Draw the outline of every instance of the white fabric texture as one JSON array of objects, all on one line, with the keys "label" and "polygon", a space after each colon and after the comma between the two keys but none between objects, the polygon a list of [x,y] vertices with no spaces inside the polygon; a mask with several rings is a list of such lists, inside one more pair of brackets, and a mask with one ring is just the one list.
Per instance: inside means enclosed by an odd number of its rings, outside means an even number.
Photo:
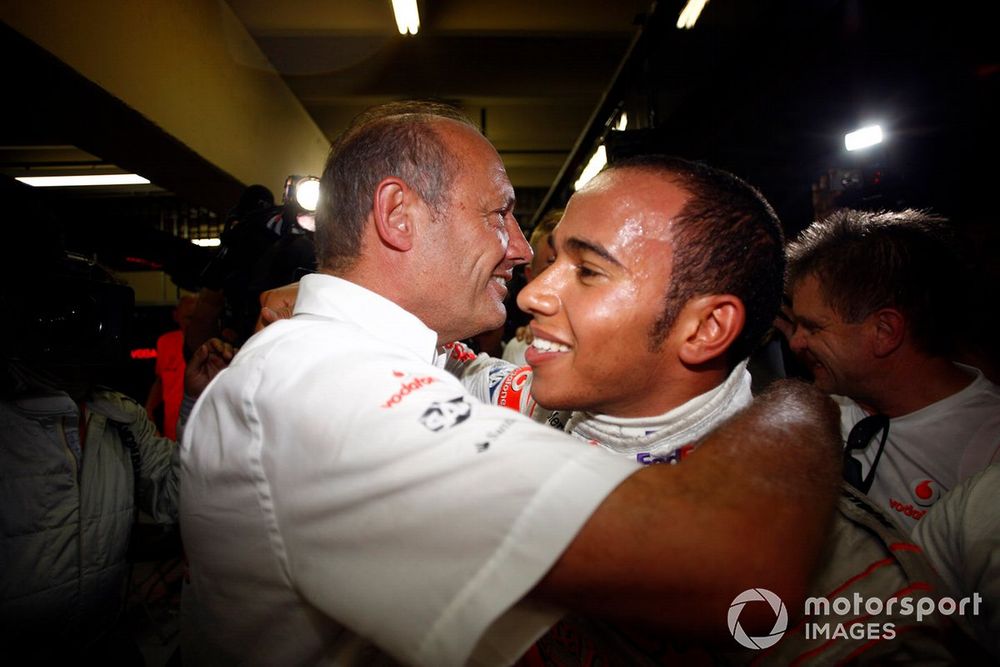
[{"label": "white fabric texture", "polygon": [[[978,369],[959,365],[975,376],[972,382],[962,390],[924,408],[891,420],[885,448],[877,467],[872,488],[868,494],[876,505],[894,519],[907,535],[941,496],[963,480],[977,473],[994,461],[1000,460],[1000,387],[986,379]],[[845,441],[852,427],[868,414],[858,404],[846,397],[834,396],[841,409],[841,429]],[[877,438],[867,448],[853,455],[862,463],[862,476],[867,475],[878,448]]]},{"label": "white fabric texture", "polygon": [[965,614],[964,619],[979,642],[1000,659],[1000,559],[1000,464],[994,464],[960,484],[943,497],[917,525],[913,533],[914,541],[919,544],[949,589],[948,594],[958,599],[979,593],[985,602],[977,614]]},{"label": "white fabric texture", "polygon": [[751,380],[745,360],[734,368],[722,384],[657,417],[619,418],[579,411],[572,413],[565,427],[566,431],[580,439],[599,445],[616,453],[635,456],[641,464],[665,460],[681,447],[695,443],[729,417],[752,403]]},{"label": "white fabric texture", "polygon": [[517,366],[526,366],[525,353],[529,346],[526,340],[518,340],[516,337],[509,340],[505,345],[503,350],[502,359],[511,363]]},{"label": "white fabric texture", "polygon": [[216,377],[196,405],[187,426],[182,447],[182,529],[192,576],[184,598],[183,654],[191,664],[372,664],[388,658],[414,664],[447,665],[512,661],[558,614],[518,602],[553,564],[596,507],[637,465],[575,442],[520,415],[476,401],[443,366],[435,351],[436,335],[409,312],[356,285],[324,274],[303,278],[293,318],[272,325],[246,343],[230,367]]}]

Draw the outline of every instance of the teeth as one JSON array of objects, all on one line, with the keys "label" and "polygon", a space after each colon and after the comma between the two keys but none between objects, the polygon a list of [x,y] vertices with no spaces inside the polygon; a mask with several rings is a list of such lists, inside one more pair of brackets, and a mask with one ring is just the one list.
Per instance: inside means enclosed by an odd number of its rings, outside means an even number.
[{"label": "teeth", "polygon": [[532,347],[543,352],[566,352],[571,351],[569,347],[565,345],[536,337],[532,343]]}]

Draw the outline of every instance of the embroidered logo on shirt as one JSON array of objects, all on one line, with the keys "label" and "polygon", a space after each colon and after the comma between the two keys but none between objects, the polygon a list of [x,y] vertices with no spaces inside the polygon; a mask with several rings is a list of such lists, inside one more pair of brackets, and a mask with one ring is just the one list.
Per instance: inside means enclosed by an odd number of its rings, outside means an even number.
[{"label": "embroidered logo on shirt", "polygon": [[[402,381],[400,389],[381,405],[382,408],[391,408],[401,402],[404,397],[424,387],[437,381],[435,377],[428,376],[426,377],[417,377],[410,381]],[[404,374],[395,370],[392,374],[396,377],[404,377]]]},{"label": "embroidered logo on shirt", "polygon": [[686,458],[696,447],[692,444],[688,444],[680,447],[668,453],[662,455],[658,455],[646,452],[636,454],[636,459],[641,465],[662,464],[676,464]]},{"label": "embroidered logo on shirt", "polygon": [[435,432],[452,427],[468,419],[471,414],[472,407],[462,396],[450,401],[442,402],[434,402],[424,413],[418,421],[428,429]]},{"label": "embroidered logo on shirt", "polygon": [[940,496],[940,486],[930,479],[925,478],[912,481],[910,484],[911,494],[915,502],[919,505],[925,507],[931,506]]}]

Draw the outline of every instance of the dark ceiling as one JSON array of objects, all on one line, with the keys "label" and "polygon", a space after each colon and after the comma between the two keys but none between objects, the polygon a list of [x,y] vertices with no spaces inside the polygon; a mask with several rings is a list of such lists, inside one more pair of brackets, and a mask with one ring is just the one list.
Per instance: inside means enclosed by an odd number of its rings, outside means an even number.
[{"label": "dark ceiling", "polygon": [[[673,26],[683,2],[648,1],[427,0],[421,3],[422,28],[416,37],[396,34],[388,2],[358,2],[229,0],[230,6],[323,132],[332,140],[354,114],[373,103],[407,97],[433,97],[458,103],[484,130],[504,158],[518,192],[521,223],[528,225],[543,208],[564,203],[578,174],[599,141],[605,138],[613,152],[656,149],[727,167],[761,187],[792,232],[805,225],[812,214],[811,187],[826,170],[856,168],[881,175],[879,185],[846,192],[844,201],[872,206],[931,205],[996,239],[992,206],[1000,111],[1000,62],[995,3],[965,3],[960,13],[946,13],[928,4],[885,0],[711,0],[694,30],[681,31]],[[173,196],[188,205],[223,215],[243,186],[136,113],[4,26],[2,39],[8,95],[0,137],[0,172],[11,175],[34,160],[98,160],[148,175],[158,187],[130,193],[129,200]],[[843,134],[870,120],[880,120],[887,134],[886,144],[870,153],[849,156],[842,148]],[[116,206],[111,193],[50,195],[71,207],[84,198],[91,210]],[[611,137],[608,128],[621,109],[630,115],[630,132]]]}]

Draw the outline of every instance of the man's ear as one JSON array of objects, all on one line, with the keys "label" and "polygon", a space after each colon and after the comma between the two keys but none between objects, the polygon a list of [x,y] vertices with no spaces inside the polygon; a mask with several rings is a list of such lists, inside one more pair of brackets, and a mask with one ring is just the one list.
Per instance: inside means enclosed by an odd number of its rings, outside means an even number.
[{"label": "man's ear", "polygon": [[678,352],[679,360],[688,365],[700,365],[722,357],[742,331],[746,316],[744,304],[738,297],[728,294],[718,294],[697,297],[690,300],[682,310],[677,323],[679,333],[683,336]]},{"label": "man's ear", "polygon": [[405,252],[411,249],[413,242],[413,224],[411,203],[416,195],[402,179],[389,177],[379,182],[375,189],[373,209],[374,222],[379,237],[383,244],[398,251]]},{"label": "man's ear", "polygon": [[905,337],[906,322],[905,317],[901,312],[893,308],[882,308],[869,315],[867,319],[872,329],[873,335],[872,339],[873,351],[876,357],[882,358],[888,356],[900,347]]}]

